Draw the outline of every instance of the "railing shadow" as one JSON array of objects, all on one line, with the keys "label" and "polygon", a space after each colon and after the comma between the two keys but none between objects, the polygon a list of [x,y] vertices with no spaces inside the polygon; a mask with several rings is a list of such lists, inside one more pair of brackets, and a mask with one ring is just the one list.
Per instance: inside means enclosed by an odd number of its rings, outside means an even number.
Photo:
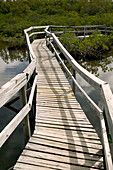
[{"label": "railing shadow", "polygon": [[[77,112],[82,112],[81,108],[76,108],[75,106],[70,104],[70,99],[69,101],[68,95],[70,94],[70,90],[69,88],[69,92],[66,92],[64,88],[64,85],[60,78],[59,73],[58,75],[57,68],[56,70],[54,64],[52,61],[54,58],[54,56],[51,57],[51,56],[46,49],[45,52],[46,53],[47,53],[48,58],[44,59],[44,57],[40,52],[40,51],[37,46],[38,57],[39,55],[38,61],[40,64],[40,68],[42,68],[42,72],[44,73],[45,77],[45,81],[50,84],[51,85],[49,85],[52,92],[56,97],[56,104],[57,102],[56,112],[59,111],[61,116],[62,124],[62,126],[58,125],[59,132],[57,133],[60,133],[60,130],[63,131],[61,130],[65,131],[67,143],[68,145],[69,160],[70,168],[71,170],[73,169],[73,165],[79,166],[82,160],[82,166],[88,168],[88,161],[92,160],[92,166],[91,164],[92,168],[96,163],[98,161],[103,157],[102,154],[102,149],[101,149],[96,153],[94,154],[89,151],[90,149],[94,149],[94,150],[96,149],[91,147],[87,146],[90,145],[90,141],[88,144],[86,141],[86,137],[89,133],[88,131],[82,130],[80,124],[78,123],[81,119],[82,122],[84,120],[79,117],[80,116],[76,116],[76,109],[79,111]],[[47,60],[55,76],[56,80],[56,82],[59,84],[56,86],[60,86],[62,89],[62,90],[61,94],[59,94],[54,85],[54,82],[52,82],[51,77],[47,71],[43,63],[44,63],[45,60]],[[80,143],[78,145],[76,142],[74,138],[76,137],[78,138]],[[71,120],[73,125],[73,129],[71,125],[70,127],[69,120],[70,120]],[[79,153],[83,154],[82,155],[82,158],[79,158]],[[76,100],[73,96],[72,99],[72,100],[76,102]],[[91,133],[95,134],[94,130],[90,130],[92,131]],[[101,160],[99,165],[101,169],[101,162],[102,164]],[[68,118],[67,113],[68,111],[69,116]],[[82,148],[79,150],[77,150],[77,148]],[[61,140],[59,143],[63,143]],[[58,96],[62,96],[60,97],[58,99]],[[53,114],[53,120],[54,118],[55,114],[54,116]],[[76,135],[73,133],[76,132]],[[63,100],[62,102],[62,98],[63,96]],[[64,104],[65,102],[65,106],[64,108]],[[52,106],[48,106],[46,107],[50,107]],[[75,158],[75,162],[74,164],[74,160]],[[86,136],[84,135],[85,133],[86,135]],[[53,110],[55,109],[54,107]],[[73,155],[74,153],[74,157]]]}]

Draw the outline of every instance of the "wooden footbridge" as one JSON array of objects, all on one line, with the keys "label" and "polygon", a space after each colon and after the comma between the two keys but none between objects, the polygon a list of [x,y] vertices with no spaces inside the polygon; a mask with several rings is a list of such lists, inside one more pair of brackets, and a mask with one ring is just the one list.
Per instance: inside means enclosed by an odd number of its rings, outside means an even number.
[{"label": "wooden footbridge", "polygon": [[[67,32],[74,32],[78,36],[85,36],[97,29],[103,33],[111,32],[111,30],[104,26],[95,26],[73,27],[38,26],[34,27],[31,27],[25,30],[25,32],[28,48],[30,63],[23,73],[19,74],[10,81],[0,88],[0,107],[5,106],[10,106],[9,108],[15,110],[11,105],[12,101],[18,100],[16,98],[12,98],[18,91],[22,108],[6,127],[2,131],[0,134],[0,148],[22,121],[23,125],[25,140],[25,147],[13,168],[14,169],[37,170],[56,169],[85,170],[104,169],[111,170],[113,169],[112,158],[113,157],[112,146],[108,141],[108,134],[113,140],[113,96],[109,86],[107,83],[97,78],[79,65],[62,45],[57,37],[59,34]],[[101,126],[100,132],[101,130],[102,139],[100,140],[96,131],[87,118],[75,96],[76,86],[88,102],[99,118]],[[76,73],[80,74],[82,78],[86,80],[101,96],[101,107],[100,109],[81,87],[76,78]],[[59,54],[61,53],[64,55],[72,67],[72,72],[67,68]],[[61,65],[65,70],[72,80],[72,87],[71,87],[62,70]]]}]

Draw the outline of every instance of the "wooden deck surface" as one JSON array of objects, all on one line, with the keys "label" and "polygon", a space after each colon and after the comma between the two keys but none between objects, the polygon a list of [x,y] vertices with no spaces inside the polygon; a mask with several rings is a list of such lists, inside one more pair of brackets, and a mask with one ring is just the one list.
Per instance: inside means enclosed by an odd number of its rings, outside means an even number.
[{"label": "wooden deck surface", "polygon": [[84,113],[76,99],[68,82],[59,64],[54,56],[47,48],[44,40],[35,40],[32,45],[34,52],[37,57],[37,70],[38,74],[37,87],[37,104],[36,123],[35,130],[33,135],[30,139],[18,160],[14,168],[15,170],[19,169],[32,170],[60,169],[69,170],[75,170],[104,169],[103,161],[103,157],[102,146],[99,138],[94,129],[86,117]]}]

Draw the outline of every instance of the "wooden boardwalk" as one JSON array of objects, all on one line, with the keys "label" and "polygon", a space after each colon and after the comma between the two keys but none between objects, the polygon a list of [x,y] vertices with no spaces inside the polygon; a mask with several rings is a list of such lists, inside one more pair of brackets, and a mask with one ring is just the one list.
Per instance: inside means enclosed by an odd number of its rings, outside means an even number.
[{"label": "wooden boardwalk", "polygon": [[45,40],[35,40],[32,45],[33,50],[37,58],[37,70],[38,74],[37,87],[37,105],[36,122],[35,129],[34,133],[30,139],[13,169],[37,170],[56,169],[75,170],[104,169],[103,156],[102,146],[99,138],[94,129],[86,117],[84,113],[76,99],[68,82],[58,62],[54,56],[47,48],[45,44]]}]

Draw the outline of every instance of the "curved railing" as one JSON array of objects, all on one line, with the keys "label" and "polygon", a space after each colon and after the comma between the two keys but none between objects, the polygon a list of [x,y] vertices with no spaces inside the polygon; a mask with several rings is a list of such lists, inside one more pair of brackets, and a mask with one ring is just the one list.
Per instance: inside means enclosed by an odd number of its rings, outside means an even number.
[{"label": "curved railing", "polygon": [[[92,108],[97,114],[99,118],[101,126],[102,138],[102,143],[103,145],[105,158],[106,168],[111,170],[113,168],[112,161],[112,155],[111,157],[112,149],[112,145],[110,149],[110,147],[108,142],[108,138],[107,134],[110,134],[113,140],[113,95],[110,88],[108,83],[96,77],[90,73],[78,64],[75,60],[64,47],[56,36],[55,33],[56,32],[51,30],[54,28],[62,28],[65,30],[58,32],[57,30],[57,34],[66,33],[66,29],[68,28],[72,28],[75,30],[73,31],[68,30],[68,32],[72,32],[76,34],[80,34],[83,33],[83,37],[87,36],[88,34],[89,33],[95,31],[94,29],[93,30],[87,30],[86,32],[87,27],[88,29],[91,27],[89,26],[87,26],[81,27],[83,26],[77,27],[61,27],[49,26],[45,29],[46,35],[46,39],[47,45],[51,45],[52,48],[55,53],[56,56],[61,63],[64,68],[65,69],[72,80],[73,82],[73,91],[75,91],[75,85],[76,85],[82,94],[86,99],[89,103]],[[96,89],[101,96],[101,108],[98,107],[94,102],[86,93],[81,87],[79,83],[77,82],[76,77],[76,72],[93,87]],[[64,55],[72,67],[73,69],[73,73],[71,73],[62,60],[59,54],[59,50]],[[90,28],[95,28],[100,32],[108,33],[112,31],[110,28],[110,30],[106,30],[109,28],[104,26],[91,26],[92,27]],[[84,30],[77,30],[75,29],[80,29],[79,28]],[[103,28],[104,27],[104,30],[100,30],[101,29]]]},{"label": "curved railing", "polygon": [[[34,95],[35,97],[37,75],[36,72],[36,59],[35,55],[31,46],[31,42],[36,38],[40,38],[45,37],[47,45],[51,45],[52,48],[56,56],[60,61],[62,65],[72,79],[72,88],[75,92],[75,84],[82,94],[86,98],[90,105],[97,113],[100,120],[102,135],[103,138],[102,141],[105,157],[106,168],[110,170],[112,169],[112,160],[111,153],[112,147],[109,147],[108,138],[107,134],[110,134],[113,140],[113,95],[109,86],[109,84],[101,80],[90,73],[78,64],[69,53],[63,46],[59,40],[57,35],[67,32],[73,32],[77,36],[84,38],[95,30],[100,31],[105,34],[112,32],[112,28],[101,25],[103,26],[76,26],[78,27],[73,26],[69,27],[61,26],[37,26],[31,27],[23,31],[25,32],[26,38],[30,63],[26,69],[15,77],[10,81],[0,88],[0,107],[7,105],[9,101],[18,91],[19,93],[22,108],[19,112],[3,130],[0,134],[0,148],[22,121],[24,125],[25,143],[28,140],[31,134],[29,118],[29,113],[32,109],[33,101]],[[87,81],[92,87],[94,87],[101,96],[101,108],[98,107],[94,102],[86,93],[81,87],[77,81],[76,76],[76,72],[81,75],[81,77]],[[59,51],[62,52],[72,67],[73,69],[72,74],[62,60],[59,54]],[[33,85],[30,88],[30,94],[27,99],[27,91],[26,86],[27,87],[29,83]]]},{"label": "curved railing", "polygon": [[[1,132],[0,135],[0,149],[2,146],[10,136],[20,123],[23,122],[24,133],[25,143],[25,145],[31,135],[31,129],[30,125],[29,114],[28,113],[32,110],[34,97],[36,92],[36,83],[37,79],[36,68],[36,58],[31,47],[30,41],[29,37],[27,33],[30,29],[30,28],[27,30],[25,30],[26,39],[28,48],[29,58],[30,63],[26,69],[21,73],[16,76],[0,88],[0,108],[3,106],[7,105],[13,101],[12,98],[13,96],[14,98],[15,94],[19,93],[19,97],[16,98],[20,98],[21,108],[21,109],[19,112]],[[29,98],[27,91],[29,91]],[[33,113],[34,115],[35,117],[35,113]],[[29,86],[29,90],[28,88]]]}]

